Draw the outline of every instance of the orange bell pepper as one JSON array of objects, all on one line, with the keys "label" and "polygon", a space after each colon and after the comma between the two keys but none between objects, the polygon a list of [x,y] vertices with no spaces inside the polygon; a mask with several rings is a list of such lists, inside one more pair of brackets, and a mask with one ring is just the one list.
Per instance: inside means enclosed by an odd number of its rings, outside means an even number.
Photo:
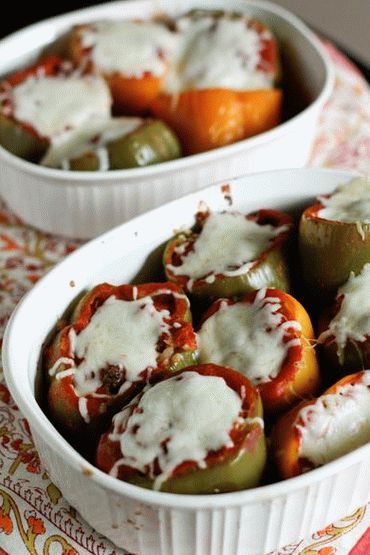
[{"label": "orange bell pepper", "polygon": [[207,89],[203,90],[192,90],[183,92],[178,95],[162,95],[153,100],[151,110],[154,116],[165,121],[179,136],[186,154],[195,154],[239,141],[270,129],[279,123],[281,115],[282,91],[278,89],[269,89],[250,91],[237,91],[226,89]]},{"label": "orange bell pepper", "polygon": [[300,339],[300,345],[296,347],[291,347],[279,373],[273,380],[260,384],[258,388],[266,410],[270,412],[285,409],[297,403],[299,399],[309,397],[318,392],[320,384],[320,374],[314,346],[309,342],[315,337],[310,318],[305,309],[295,298],[285,292],[277,290],[266,290],[272,295],[280,298],[282,306],[281,312],[286,316],[287,320],[296,320],[301,326],[301,331],[296,330],[294,334]]},{"label": "orange bell pepper", "polygon": [[[315,464],[306,459],[300,457],[300,451],[301,437],[298,427],[301,410],[310,405],[314,405],[319,399],[304,401],[283,415],[276,423],[272,431],[271,438],[271,447],[279,473],[283,479],[299,475],[311,468],[315,468]],[[337,394],[343,386],[352,385],[361,383],[365,377],[367,371],[362,371],[346,376],[328,388],[321,396]]]},{"label": "orange bell pepper", "polygon": [[150,75],[145,75],[141,78],[127,77],[118,73],[113,73],[108,75],[104,75],[110,89],[114,103],[113,108],[116,114],[140,115],[146,112],[153,101],[159,94],[163,78]]},{"label": "orange bell pepper", "polygon": [[131,115],[141,115],[146,112],[154,99],[159,95],[161,86],[165,75],[159,77],[154,76],[147,72],[140,78],[131,77],[117,72],[108,73],[102,72],[95,66],[90,56],[91,49],[84,47],[82,41],[83,34],[90,25],[79,25],[74,28],[71,35],[68,46],[69,56],[77,66],[82,67],[88,71],[96,71],[102,74],[106,81],[110,89],[113,100],[113,109],[116,114]]},{"label": "orange bell pepper", "polygon": [[353,385],[360,383],[363,379],[368,371],[360,371],[349,375],[347,375],[342,378],[326,390],[325,394],[333,394],[337,393],[340,388],[350,384]]},{"label": "orange bell pepper", "polygon": [[[295,329],[287,330],[286,341],[296,338],[299,340],[299,344],[290,347],[277,375],[268,381],[260,383],[255,385],[261,396],[265,412],[271,414],[288,408],[296,404],[300,399],[309,397],[318,392],[320,381],[319,369],[314,348],[309,342],[314,336],[312,325],[309,317],[305,309],[297,300],[287,293],[278,289],[266,289],[265,300],[270,297],[279,299],[281,304],[279,311],[287,321],[295,321],[300,324],[301,330]],[[219,299],[211,305],[201,319],[201,326],[209,318],[215,314],[224,303],[231,305],[238,303],[252,304],[258,292],[248,294],[238,301],[227,299]],[[243,372],[241,368],[234,368],[248,376],[248,371]],[[202,357],[202,350],[199,355]]]},{"label": "orange bell pepper", "polygon": [[299,454],[300,444],[300,433],[295,424],[300,410],[307,406],[315,403],[316,399],[312,400],[304,401],[283,415],[277,422],[272,431],[271,438],[271,448],[279,474],[283,479],[287,479],[302,474],[303,470]]}]

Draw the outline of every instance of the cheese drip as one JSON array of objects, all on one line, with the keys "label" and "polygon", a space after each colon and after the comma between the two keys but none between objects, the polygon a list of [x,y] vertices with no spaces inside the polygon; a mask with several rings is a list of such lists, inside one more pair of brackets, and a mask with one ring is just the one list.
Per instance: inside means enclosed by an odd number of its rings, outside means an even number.
[{"label": "cheese drip", "polygon": [[161,76],[165,72],[175,46],[176,36],[165,25],[153,22],[117,21],[112,20],[93,23],[82,30],[82,47],[92,49],[92,58],[97,68],[107,73],[118,72],[128,77],[141,78],[145,72],[155,76]]},{"label": "cheese drip", "polygon": [[257,294],[252,304],[242,302],[229,305],[225,302],[221,303],[219,310],[206,320],[199,331],[198,338],[200,357],[201,362],[209,362],[231,367],[240,372],[250,379],[254,385],[270,381],[278,375],[290,348],[301,344],[300,338],[293,338],[284,342],[291,328],[301,331],[301,325],[296,321],[287,321],[279,311],[282,303],[278,297],[266,297],[266,290],[262,289]]},{"label": "cheese drip", "polygon": [[344,352],[347,342],[352,341],[363,342],[369,339],[370,331],[370,263],[364,266],[360,274],[355,276],[352,272],[348,281],[338,289],[337,298],[343,296],[340,309],[331,321],[328,328],[319,336],[318,341],[323,344],[328,338],[334,337],[337,345],[337,353],[341,362],[343,360]]},{"label": "cheese drip", "polygon": [[204,89],[221,88],[239,90],[248,90],[272,88],[275,75],[268,72],[261,67],[261,51],[263,47],[263,39],[271,39],[270,31],[264,31],[262,35],[252,28],[247,27],[248,20],[244,18],[238,18],[205,16],[200,18],[185,17],[180,19],[177,24],[180,36],[177,45],[175,60],[165,84],[166,91],[172,94],[191,89]]},{"label": "cheese drip", "polygon": [[[163,482],[169,478],[178,465],[186,461],[195,461],[199,468],[206,468],[205,459],[210,451],[216,451],[223,447],[232,447],[233,443],[229,434],[235,423],[244,421],[239,417],[242,406],[242,400],[238,394],[226,384],[222,377],[206,376],[190,371],[159,383],[147,390],[142,396],[138,404],[138,410],[130,414],[130,406],[113,417],[114,428],[109,437],[112,441],[119,441],[123,457],[116,462],[110,473],[117,477],[120,465],[127,465],[145,473],[149,472],[149,477],[154,478],[154,489],[159,490]],[[160,470],[159,475],[154,476],[154,464],[157,459]]]},{"label": "cheese drip", "polygon": [[320,197],[320,201],[324,207],[316,214],[321,218],[329,220],[351,223],[370,223],[370,180],[363,178],[353,180],[348,184],[340,186],[330,197]]},{"label": "cheese drip", "polygon": [[[222,274],[226,276],[236,276],[244,274],[252,267],[254,261],[269,247],[272,240],[283,231],[287,230],[286,226],[276,227],[269,224],[261,225],[247,218],[241,214],[224,212],[226,213],[211,213],[205,222],[200,234],[196,240],[191,251],[183,257],[180,266],[166,265],[175,275],[184,275],[194,280],[210,275]],[[176,249],[179,254],[183,254],[183,244]]]},{"label": "cheese drip", "polygon": [[116,366],[125,371],[125,378],[130,382],[134,382],[140,379],[140,373],[147,369],[157,368],[157,359],[158,353],[156,349],[158,341],[162,333],[168,332],[168,325],[164,320],[170,316],[167,310],[158,311],[155,307],[151,297],[145,297],[137,300],[129,301],[119,300],[112,296],[98,308],[88,324],[79,334],[75,335],[73,342],[73,355],[83,361],[75,368],[74,383],[76,392],[80,397],[92,393],[102,385],[100,370],[110,365]]},{"label": "cheese drip", "polygon": [[349,384],[342,386],[337,393],[324,395],[318,398],[315,404],[307,406],[300,410],[295,424],[300,433],[299,457],[307,459],[316,466],[325,464],[370,441],[370,369],[364,375],[361,382],[353,385]]},{"label": "cheese drip", "polygon": [[142,118],[120,117],[107,120],[98,121],[95,125],[91,124],[87,125],[77,133],[69,140],[63,142],[50,147],[41,161],[42,165],[54,167],[61,167],[64,169],[69,169],[70,161],[92,151],[99,157],[103,151],[105,151],[103,163],[100,163],[99,170],[106,170],[110,169],[109,159],[106,145],[130,133],[138,128],[143,122]]},{"label": "cheese drip", "polygon": [[20,122],[29,124],[40,136],[48,138],[52,143],[71,137],[74,131],[92,123],[110,119],[111,98],[109,90],[103,78],[92,76],[71,76],[37,77],[31,76],[10,91],[13,106],[14,118]]}]

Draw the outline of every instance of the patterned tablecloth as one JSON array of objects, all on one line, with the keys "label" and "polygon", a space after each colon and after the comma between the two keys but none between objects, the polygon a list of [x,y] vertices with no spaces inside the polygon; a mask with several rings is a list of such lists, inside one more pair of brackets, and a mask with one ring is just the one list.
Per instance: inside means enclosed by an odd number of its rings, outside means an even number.
[{"label": "patterned tablecloth", "polygon": [[[19,413],[1,377],[0,382],[0,555],[27,555],[124,555],[124,551],[115,547],[107,540],[94,531],[64,499],[57,487],[50,482],[47,474],[40,464],[38,455],[34,447],[27,422]],[[360,170],[370,174],[370,93],[368,85],[356,69],[331,45],[326,46],[336,68],[336,82],[333,94],[322,114],[310,165]],[[25,226],[1,204],[0,209],[0,332],[1,336],[9,316],[18,301],[46,271],[77,247],[76,243],[41,233]],[[286,547],[272,555],[370,555],[370,506],[358,508],[354,513],[307,538]]]}]

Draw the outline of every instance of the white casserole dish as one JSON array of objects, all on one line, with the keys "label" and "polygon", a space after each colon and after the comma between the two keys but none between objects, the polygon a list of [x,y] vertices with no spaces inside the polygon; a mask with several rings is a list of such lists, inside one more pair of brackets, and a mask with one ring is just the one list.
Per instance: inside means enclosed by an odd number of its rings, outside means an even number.
[{"label": "white casserole dish", "polygon": [[35,61],[44,49],[68,31],[75,24],[105,18],[146,18],[163,11],[172,15],[177,15],[195,7],[228,9],[247,13],[266,22],[278,36],[291,80],[299,82],[291,91],[292,102],[301,101],[304,96],[308,98],[306,106],[288,121],[265,133],[216,150],[145,168],[104,172],[78,172],[49,169],[24,161],[0,147],[0,192],[12,210],[26,222],[45,231],[77,238],[92,237],[140,213],[203,187],[208,184],[252,172],[290,167],[301,167],[307,162],[319,113],[332,89],[333,77],[329,61],[323,47],[313,33],[297,18],[285,10],[269,2],[237,0],[216,0],[210,6],[208,0],[138,0],[109,3],[47,20],[15,33],[0,42],[0,74],[6,74]]},{"label": "white casserole dish", "polygon": [[[70,302],[82,291],[105,280],[116,284],[132,280],[145,267],[142,279],[149,279],[148,269],[153,272],[155,265],[150,253],[172,235],[174,229],[191,224],[200,202],[205,201],[213,209],[229,209],[229,202],[220,185],[215,185],[147,213],[109,232],[86,245],[66,259],[37,284],[16,309],[8,325],[4,339],[3,358],[6,380],[15,401],[29,422],[38,452],[52,479],[70,502],[94,528],[131,553],[142,555],[260,555],[302,538],[351,512],[369,500],[370,466],[370,443],[320,468],[290,480],[235,493],[197,496],[169,494],[146,490],[117,480],[103,473],[83,459],[56,431],[35,400],[35,377],[42,343]],[[247,212],[260,208],[296,209],[310,203],[314,196],[331,192],[337,185],[349,181],[354,174],[333,170],[305,169],[262,173],[248,176],[229,182],[233,209]]]}]

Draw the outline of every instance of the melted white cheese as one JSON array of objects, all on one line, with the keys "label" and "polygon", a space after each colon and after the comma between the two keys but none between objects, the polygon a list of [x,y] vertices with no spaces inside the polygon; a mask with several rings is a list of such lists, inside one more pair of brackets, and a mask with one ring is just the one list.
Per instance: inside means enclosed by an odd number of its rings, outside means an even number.
[{"label": "melted white cheese", "polygon": [[[183,90],[196,89],[222,88],[240,90],[264,89],[273,87],[274,75],[263,70],[258,67],[261,62],[261,50],[263,45],[260,34],[255,30],[247,27],[247,18],[215,18],[210,15],[197,19],[186,17],[182,18],[178,21],[179,37],[174,63],[166,80],[165,88],[168,93],[177,93]],[[271,38],[269,32],[265,30],[264,37]]]},{"label": "melted white cheese", "polygon": [[[315,404],[305,407],[299,411],[296,422],[296,426],[300,433],[300,443],[299,454],[301,458],[305,458],[312,462],[316,467],[331,461],[370,441],[370,370],[367,370],[360,384],[352,385],[348,384],[340,388],[338,393],[324,395],[318,398]],[[302,417],[303,425],[297,422]]]},{"label": "melted white cheese", "polygon": [[[235,391],[229,388],[222,377],[204,376],[190,371],[157,384],[145,392],[139,402],[139,410],[128,416],[129,408],[114,416],[114,429],[109,438],[113,441],[120,441],[122,456],[111,470],[111,475],[117,475],[120,465],[125,464],[144,472],[149,469],[149,475],[153,478],[154,461],[158,461],[160,473],[154,480],[154,489],[160,489],[162,483],[170,476],[177,466],[186,461],[195,461],[200,468],[206,468],[205,459],[210,451],[216,451],[223,447],[233,447],[229,432],[238,421],[243,401]],[[126,431],[121,432],[123,425]],[[162,448],[165,441],[166,449]]]},{"label": "melted white cheese", "polygon": [[83,419],[86,423],[89,423],[90,421],[90,415],[88,411],[87,402],[87,398],[85,397],[80,397],[78,401],[78,403],[79,411]]},{"label": "melted white cheese", "polygon": [[94,392],[101,384],[100,370],[108,365],[113,365],[125,370],[126,381],[134,382],[139,378],[139,374],[146,369],[157,367],[157,359],[158,353],[156,349],[157,343],[161,334],[168,331],[168,324],[163,320],[169,316],[168,310],[158,311],[155,307],[151,296],[131,301],[126,301],[110,297],[98,308],[87,326],[74,339],[74,355],[83,360],[75,369],[74,385],[77,394],[81,396]]},{"label": "melted white cheese", "polygon": [[333,195],[327,198],[323,197],[319,199],[324,206],[318,213],[318,217],[330,220],[351,223],[370,223],[370,179],[361,178],[352,181],[348,184],[340,186]]},{"label": "melted white cheese", "polygon": [[82,46],[86,48],[92,48],[92,58],[97,68],[107,73],[119,72],[128,77],[141,78],[146,71],[155,76],[161,76],[165,71],[175,45],[176,35],[170,31],[162,24],[151,22],[123,21],[102,21],[89,25],[82,33]]},{"label": "melted white cheese", "polygon": [[[104,121],[90,122],[76,133],[68,140],[61,143],[52,144],[47,151],[41,162],[42,165],[53,167],[61,167],[64,169],[69,169],[69,161],[79,157],[88,152],[96,150],[98,155],[105,146],[108,143],[126,135],[139,127],[143,120],[140,118],[121,117],[123,118],[114,118]],[[100,166],[99,170],[109,170],[109,164],[108,153],[104,152],[101,157],[103,162]]]},{"label": "melted white cheese", "polygon": [[[193,250],[183,257],[180,266],[166,265],[176,275],[185,275],[194,280],[205,277],[209,274],[217,274],[221,273],[226,276],[234,276],[241,275],[250,269],[256,258],[269,247],[271,241],[287,228],[283,226],[277,228],[269,224],[261,225],[251,220],[246,219],[245,215],[225,212],[226,213],[211,213],[206,220],[201,232],[194,244]],[[181,254],[181,244],[179,248]]]},{"label": "melted white cheese", "polygon": [[11,90],[14,118],[20,122],[29,124],[41,136],[49,139],[52,143],[70,138],[74,132],[92,121],[105,121],[110,118],[111,98],[109,90],[103,78],[92,76],[77,77],[72,75],[67,77],[62,76],[46,77],[30,77]]},{"label": "melted white cheese", "polygon": [[103,146],[100,147],[99,147],[95,150],[95,154],[97,157],[98,163],[98,167],[99,171],[106,171],[110,169],[110,163],[109,154],[107,148]]},{"label": "melted white cheese", "polygon": [[[61,365],[68,365],[68,372],[71,372],[70,368],[74,366],[74,362],[72,358],[66,357],[59,357],[53,365],[48,371],[48,372],[50,376],[54,376],[57,372],[59,369]],[[63,372],[59,372],[57,375],[61,374]]]},{"label": "melted white cheese", "polygon": [[252,304],[240,303],[229,305],[225,302],[221,303],[219,310],[206,320],[199,331],[198,338],[200,362],[209,362],[231,367],[239,371],[251,380],[254,385],[270,381],[277,376],[287,355],[289,348],[295,345],[300,345],[300,339],[296,337],[284,343],[289,328],[301,330],[301,325],[296,321],[286,321],[284,317],[279,311],[282,303],[278,297],[266,297],[266,289],[261,289]]},{"label": "melted white cheese", "polygon": [[318,341],[322,344],[327,338],[334,337],[337,344],[337,352],[340,360],[343,359],[344,350],[348,341],[352,341],[363,342],[367,340],[370,334],[370,263],[364,266],[360,274],[356,276],[352,273],[346,283],[338,289],[337,297],[343,296],[340,309],[331,321],[328,328],[319,336]]}]

